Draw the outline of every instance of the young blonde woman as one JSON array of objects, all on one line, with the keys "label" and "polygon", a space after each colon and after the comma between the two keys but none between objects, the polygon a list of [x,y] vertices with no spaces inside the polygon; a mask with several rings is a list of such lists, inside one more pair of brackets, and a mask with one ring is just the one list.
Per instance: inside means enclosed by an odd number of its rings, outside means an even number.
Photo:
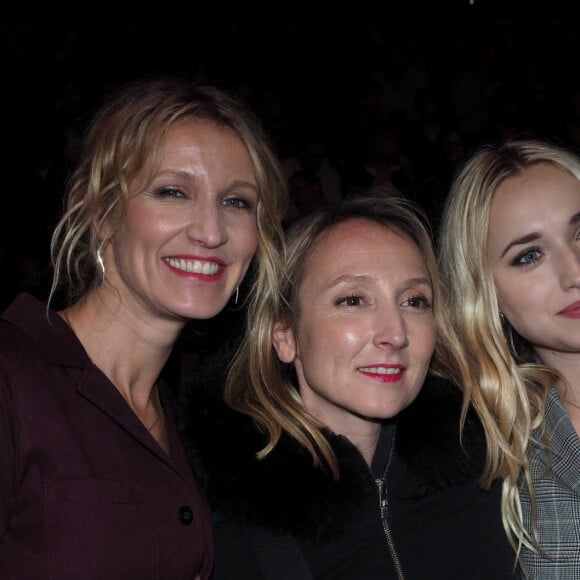
[{"label": "young blonde woman", "polygon": [[487,435],[487,460],[482,482],[486,486],[499,477],[504,478],[503,503],[504,524],[530,578],[576,578],[580,577],[580,379],[580,160],[574,153],[553,144],[536,140],[521,140],[481,148],[470,157],[454,179],[442,221],[440,252],[445,298],[443,334],[448,343],[456,345],[453,360],[447,370],[464,390],[467,403],[477,408]]}]

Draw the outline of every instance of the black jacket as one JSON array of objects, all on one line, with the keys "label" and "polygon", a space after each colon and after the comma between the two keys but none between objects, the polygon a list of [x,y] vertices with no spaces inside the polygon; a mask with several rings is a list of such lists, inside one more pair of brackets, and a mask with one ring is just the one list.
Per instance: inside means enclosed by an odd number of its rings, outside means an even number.
[{"label": "black jacket", "polygon": [[[264,460],[257,460],[254,453],[263,447],[264,437],[247,417],[226,407],[217,389],[193,389],[183,409],[183,432],[194,468],[213,506],[216,558],[215,579],[270,579],[274,580],[407,578],[412,579],[492,580],[513,579],[515,556],[505,536],[500,517],[501,484],[497,483],[488,493],[476,485],[485,455],[484,433],[474,414],[469,415],[461,447],[459,435],[460,392],[445,382],[431,379],[423,388],[416,401],[393,421],[385,422],[371,471],[356,448],[344,437],[328,434],[339,461],[341,477],[336,482],[326,470],[314,466],[310,455],[286,436]],[[376,480],[383,476],[392,449],[392,455],[385,479],[386,492],[381,506]]]}]

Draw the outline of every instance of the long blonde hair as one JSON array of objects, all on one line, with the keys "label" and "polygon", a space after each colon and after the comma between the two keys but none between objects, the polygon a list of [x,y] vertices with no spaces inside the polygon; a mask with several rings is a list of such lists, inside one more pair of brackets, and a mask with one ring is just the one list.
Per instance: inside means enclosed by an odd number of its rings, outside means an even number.
[{"label": "long blonde hair", "polygon": [[292,225],[288,233],[284,275],[280,278],[281,296],[262,295],[249,311],[247,333],[230,369],[226,383],[226,400],[230,406],[250,416],[267,435],[267,444],[257,455],[262,458],[272,451],[284,432],[309,451],[315,464],[329,468],[335,477],[339,476],[336,458],[324,434],[324,426],[307,412],[299,396],[291,365],[282,364],[273,348],[272,337],[275,322],[282,321],[292,327],[296,320],[298,294],[303,277],[305,259],[322,234],[343,222],[357,217],[400,231],[416,244],[425,260],[433,287],[433,307],[436,314],[440,300],[438,272],[428,224],[416,206],[403,198],[398,198],[381,190],[374,190],[332,206],[316,210]]},{"label": "long blonde hair", "polygon": [[447,358],[442,360],[442,371],[455,380],[465,393],[464,406],[473,405],[482,421],[487,441],[487,457],[480,484],[487,489],[495,478],[503,478],[502,520],[512,544],[518,552],[523,544],[535,550],[534,530],[526,530],[523,523],[519,495],[520,483],[527,486],[534,506],[534,491],[530,480],[529,459],[531,432],[538,427],[542,433],[546,399],[550,388],[561,378],[556,371],[542,364],[530,346],[511,326],[501,314],[491,266],[487,254],[490,207],[495,192],[504,181],[539,163],[548,163],[563,169],[580,180],[580,160],[564,148],[537,140],[513,140],[498,146],[483,146],[473,153],[455,176],[443,213],[439,244],[439,260],[444,291],[441,336],[448,349]]}]

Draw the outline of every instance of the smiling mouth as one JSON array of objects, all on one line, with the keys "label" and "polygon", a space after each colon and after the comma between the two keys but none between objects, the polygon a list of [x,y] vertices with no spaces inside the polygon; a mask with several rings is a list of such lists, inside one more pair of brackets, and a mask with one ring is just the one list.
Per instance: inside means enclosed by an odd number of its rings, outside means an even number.
[{"label": "smiling mouth", "polygon": [[218,273],[221,266],[215,262],[206,262],[198,260],[175,259],[171,258],[165,258],[164,261],[174,268],[189,273],[208,275],[214,275]]},{"label": "smiling mouth", "polygon": [[369,373],[383,375],[389,375],[400,374],[402,371],[402,369],[397,367],[360,367],[358,371]]},{"label": "smiling mouth", "polygon": [[580,301],[576,301],[575,303],[571,304],[562,310],[558,313],[559,315],[577,317],[580,315]]}]

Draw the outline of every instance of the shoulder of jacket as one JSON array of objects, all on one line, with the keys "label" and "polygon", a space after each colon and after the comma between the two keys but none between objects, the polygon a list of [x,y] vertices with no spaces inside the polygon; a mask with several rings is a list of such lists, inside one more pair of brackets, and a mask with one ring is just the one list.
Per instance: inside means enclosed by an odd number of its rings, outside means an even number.
[{"label": "shoulder of jacket", "polygon": [[266,445],[266,438],[250,418],[227,407],[219,395],[199,393],[188,401],[197,408],[185,431],[186,447],[195,472],[202,484],[214,510],[224,517],[246,525],[263,527],[276,533],[288,533],[300,539],[317,540],[341,534],[354,520],[373,487],[369,472],[364,467],[362,456],[346,438],[328,435],[337,455],[341,476],[339,480],[335,480],[329,470],[315,464],[309,452],[288,436],[283,435],[273,451],[263,458],[258,458],[258,453]]}]

